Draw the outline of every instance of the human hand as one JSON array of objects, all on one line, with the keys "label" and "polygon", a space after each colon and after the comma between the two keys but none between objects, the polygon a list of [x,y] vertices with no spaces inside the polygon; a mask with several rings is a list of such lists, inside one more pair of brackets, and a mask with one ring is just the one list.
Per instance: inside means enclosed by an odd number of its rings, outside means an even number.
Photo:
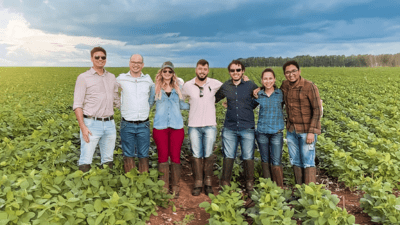
[{"label": "human hand", "polygon": [[84,125],[81,129],[82,134],[83,138],[84,139],[86,143],[89,143],[90,142],[89,135],[89,134],[92,135],[91,131]]},{"label": "human hand", "polygon": [[258,88],[254,90],[253,89],[253,94],[254,98],[258,99],[258,92],[262,89],[260,87]]},{"label": "human hand", "polygon": [[315,138],[315,134],[313,133],[308,133],[306,139],[306,143],[308,144],[312,144],[314,142]]},{"label": "human hand", "polygon": [[248,77],[249,76],[243,75],[243,80],[246,82],[250,80]]}]

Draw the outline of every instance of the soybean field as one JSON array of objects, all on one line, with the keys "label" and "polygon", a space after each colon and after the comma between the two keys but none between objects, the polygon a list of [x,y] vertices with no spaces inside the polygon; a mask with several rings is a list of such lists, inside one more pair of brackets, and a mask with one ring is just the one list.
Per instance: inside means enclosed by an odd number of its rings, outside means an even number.
[{"label": "soybean field", "polygon": [[[150,172],[139,174],[135,169],[125,175],[119,136],[120,112],[116,109],[115,116],[117,128],[117,143],[114,155],[114,168],[99,169],[100,157],[95,157],[90,171],[86,173],[79,172],[77,162],[80,152],[79,127],[72,109],[74,88],[77,76],[90,68],[55,67],[51,68],[23,68],[1,67],[0,75],[0,224],[145,224],[152,215],[157,216],[157,208],[173,205],[172,196],[161,189],[164,181],[158,181],[156,146],[152,140],[150,152]],[[400,68],[312,68],[301,68],[301,75],[317,85],[323,102],[324,114],[321,120],[322,134],[318,136],[317,149],[318,167],[353,191],[361,191],[360,207],[371,217],[371,221],[383,224],[400,224],[399,172],[400,168]],[[247,208],[241,189],[242,168],[238,159],[233,170],[233,185],[224,189],[217,196],[211,195],[211,201],[199,204],[210,214],[209,224],[248,224],[248,217],[255,224],[296,224],[300,221],[304,224],[355,224],[355,218],[342,207],[338,207],[339,199],[325,188],[325,184],[295,185],[286,145],[282,156],[286,189],[281,189],[269,180],[260,178],[260,171],[256,170],[255,194],[251,197],[256,204]],[[224,82],[230,78],[227,69],[211,67],[209,76]],[[176,74],[187,82],[195,76],[195,68],[175,68]],[[244,73],[259,86],[262,68],[249,67]],[[217,161],[215,175],[219,175],[222,162],[221,141],[218,134],[216,145]],[[218,102],[217,107],[217,124],[220,132],[225,116],[225,108]],[[274,68],[278,88],[284,79],[282,68]],[[128,72],[129,68],[105,68],[115,75]],[[142,72],[150,74],[153,79],[159,68],[144,68]],[[296,187],[297,199],[289,203],[292,187]],[[188,154],[188,140],[186,135],[182,153]],[[256,150],[256,168],[262,168],[259,154]],[[154,107],[150,116],[150,122],[154,116]],[[186,119],[189,113],[182,112]]]}]

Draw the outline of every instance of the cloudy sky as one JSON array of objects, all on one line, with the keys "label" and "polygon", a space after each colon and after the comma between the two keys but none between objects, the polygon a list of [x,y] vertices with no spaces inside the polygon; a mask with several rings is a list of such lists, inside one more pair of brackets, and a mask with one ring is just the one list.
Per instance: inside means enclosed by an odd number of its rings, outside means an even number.
[{"label": "cloudy sky", "polygon": [[400,52],[400,1],[392,0],[247,0],[205,0],[199,1],[179,0],[22,0],[0,0],[0,66],[91,66],[89,50],[96,46],[103,46],[108,52],[107,66],[127,67],[130,55],[137,53],[144,55],[145,66],[159,66],[165,61],[170,60],[178,66],[187,66],[194,67],[198,59],[204,58],[209,61],[212,67],[225,67],[233,59],[256,56],[293,57],[297,55],[312,55],[395,54]]}]

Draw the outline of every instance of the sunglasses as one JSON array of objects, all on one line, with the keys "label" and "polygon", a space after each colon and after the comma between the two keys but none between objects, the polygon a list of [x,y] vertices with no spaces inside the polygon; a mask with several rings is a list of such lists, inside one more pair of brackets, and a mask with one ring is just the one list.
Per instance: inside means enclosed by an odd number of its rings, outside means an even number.
[{"label": "sunglasses", "polygon": [[232,73],[234,73],[236,71],[237,72],[241,72],[242,70],[240,67],[239,69],[235,69],[237,70],[233,69],[228,70]]},{"label": "sunglasses", "polygon": [[172,73],[175,73],[171,70],[167,70],[169,71],[165,70],[161,72],[166,73],[174,74]]},{"label": "sunglasses", "polygon": [[94,58],[95,60],[99,60],[101,57],[102,60],[106,60],[106,56],[95,56]]}]

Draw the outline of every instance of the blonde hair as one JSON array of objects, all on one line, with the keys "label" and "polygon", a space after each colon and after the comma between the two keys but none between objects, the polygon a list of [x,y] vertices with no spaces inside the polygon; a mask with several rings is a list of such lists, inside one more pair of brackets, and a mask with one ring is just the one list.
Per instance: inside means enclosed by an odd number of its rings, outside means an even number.
[{"label": "blonde hair", "polygon": [[161,89],[163,89],[167,87],[167,85],[169,85],[177,92],[180,99],[183,99],[180,89],[178,79],[173,69],[172,71],[174,72],[172,78],[171,76],[171,81],[169,84],[165,83],[163,79],[162,74],[163,69],[160,69],[157,73],[156,77],[155,78],[155,100],[161,100],[162,95],[161,94]]}]

